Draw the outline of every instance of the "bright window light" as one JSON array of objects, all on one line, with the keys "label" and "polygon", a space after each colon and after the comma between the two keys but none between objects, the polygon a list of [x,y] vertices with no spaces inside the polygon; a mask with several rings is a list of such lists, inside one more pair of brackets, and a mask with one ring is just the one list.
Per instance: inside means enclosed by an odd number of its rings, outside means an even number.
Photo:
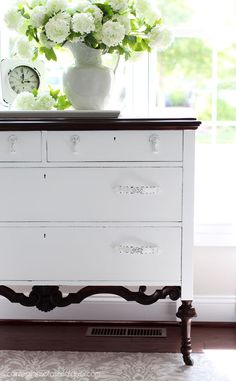
[{"label": "bright window light", "polygon": [[[236,350],[204,350],[204,353],[211,362],[213,366],[221,378],[218,379],[221,381],[235,381],[236,371]],[[216,381],[218,380],[213,380]]]}]

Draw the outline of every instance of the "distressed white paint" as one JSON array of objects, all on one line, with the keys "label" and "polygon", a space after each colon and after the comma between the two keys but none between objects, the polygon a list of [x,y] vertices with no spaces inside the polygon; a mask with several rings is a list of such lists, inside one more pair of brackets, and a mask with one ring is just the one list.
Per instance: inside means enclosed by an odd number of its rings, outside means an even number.
[{"label": "distressed white paint", "polygon": [[[182,285],[182,299],[192,299],[192,244],[194,135],[194,131],[107,131],[49,132],[43,131],[41,136],[40,132],[17,132],[16,136],[24,137],[25,150],[18,151],[17,143],[13,148],[17,152],[11,153],[12,146],[8,144],[7,152],[0,162],[1,187],[0,192],[0,236],[2,248],[2,267],[0,271],[1,283],[24,285],[45,283],[52,284],[78,285],[111,284],[137,286],[144,284],[151,286]],[[158,248],[155,254],[125,255],[114,249],[117,245],[128,245],[136,247],[154,246]],[[117,194],[116,187],[137,187],[138,193],[142,187],[158,189],[154,194],[141,193],[137,194]],[[1,132],[0,139],[6,145],[7,132]]]},{"label": "distressed white paint", "polygon": [[[114,228],[110,227],[102,228],[33,228],[29,227],[19,228],[0,228],[0,240],[4,253],[1,263],[0,276],[1,281],[28,280],[33,280],[43,281],[47,284],[54,281],[59,282],[76,281],[80,284],[95,282],[108,285],[112,282],[121,285],[135,282],[139,285],[148,283],[155,286],[157,279],[161,284],[172,285],[180,284],[181,272],[181,228],[146,228],[142,227],[130,228]],[[120,245],[147,246],[157,246],[159,251],[152,253],[129,252],[121,253],[116,247]]]},{"label": "distressed white paint", "polygon": [[[62,131],[58,132],[52,131],[48,131],[48,158],[49,162],[75,162],[86,161],[91,162],[95,161],[102,162],[120,161],[118,162],[131,161],[182,161],[182,131],[94,131],[90,133],[86,131]],[[153,143],[149,140],[154,135],[158,137],[157,152],[153,152]],[[74,149],[73,138],[77,136],[78,139],[76,146],[76,153]]]},{"label": "distressed white paint", "polygon": [[41,151],[41,132],[37,131],[30,131],[26,132],[22,131],[12,131],[8,132],[3,130],[0,134],[0,162],[12,162],[10,163],[19,162],[39,162],[42,160]]},{"label": "distressed white paint", "polygon": [[182,208],[183,206],[182,247],[182,300],[193,300],[193,275],[192,277],[193,269],[192,257],[193,243],[193,218],[194,196],[194,163],[195,141],[195,135],[194,131],[184,131],[183,154],[183,201]]},{"label": "distressed white paint", "polygon": [[[17,168],[0,168],[1,185],[0,190],[0,221],[131,221],[173,221],[178,222],[181,218],[182,168],[113,168]],[[159,190],[156,194],[117,194],[116,188],[120,186],[146,187],[157,186]]]}]

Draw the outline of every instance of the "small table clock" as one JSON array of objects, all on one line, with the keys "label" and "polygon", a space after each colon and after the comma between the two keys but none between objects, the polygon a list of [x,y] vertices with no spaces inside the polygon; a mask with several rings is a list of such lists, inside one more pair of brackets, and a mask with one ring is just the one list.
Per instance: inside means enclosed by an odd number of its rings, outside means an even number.
[{"label": "small table clock", "polygon": [[33,89],[39,89],[42,85],[44,74],[44,65],[42,61],[28,62],[30,61],[15,59],[3,59],[0,64],[1,77],[2,97],[3,101],[7,104],[11,105],[18,94],[25,91],[32,92]]}]

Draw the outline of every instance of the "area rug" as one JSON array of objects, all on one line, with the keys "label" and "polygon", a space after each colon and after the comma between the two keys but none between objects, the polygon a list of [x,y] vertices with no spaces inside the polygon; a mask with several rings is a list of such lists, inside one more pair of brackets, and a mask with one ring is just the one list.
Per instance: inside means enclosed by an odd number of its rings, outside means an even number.
[{"label": "area rug", "polygon": [[188,367],[183,364],[181,354],[134,353],[68,352],[17,351],[0,351],[0,380],[13,381],[53,381],[131,381],[236,381],[236,368],[233,369],[236,363],[236,351],[219,352],[209,351],[209,353],[199,354],[192,354],[195,362],[193,367]]}]

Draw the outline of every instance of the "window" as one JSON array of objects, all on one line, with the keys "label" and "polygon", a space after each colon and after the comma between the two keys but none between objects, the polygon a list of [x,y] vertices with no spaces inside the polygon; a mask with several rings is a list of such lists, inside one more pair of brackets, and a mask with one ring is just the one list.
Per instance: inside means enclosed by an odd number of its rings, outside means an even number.
[{"label": "window", "polygon": [[235,171],[236,155],[236,29],[235,21],[236,17],[236,0],[220,0],[216,2],[212,0],[172,0],[167,2],[158,0],[167,16],[169,23],[175,31],[176,38],[172,47],[167,51],[157,56],[156,69],[156,93],[153,101],[153,108],[160,106],[171,109],[184,115],[184,110],[193,110],[195,115],[203,122],[197,134],[196,156],[195,227],[196,244],[209,245],[236,245],[236,205],[235,201],[236,187]]},{"label": "window", "polygon": [[[145,54],[134,62],[126,62],[122,59],[117,72],[117,91],[119,102],[124,115],[161,116],[178,117],[197,116],[203,123],[197,134],[196,157],[196,203],[195,210],[196,244],[211,245],[236,245],[236,204],[235,200],[236,186],[235,166],[236,162],[236,30],[236,0],[152,0],[157,2],[169,26],[174,29],[175,39],[173,44],[167,51],[160,53],[153,52],[149,55]],[[52,85],[59,86],[58,79],[63,68],[58,64],[53,64],[49,79]],[[7,53],[6,39],[2,40],[2,56]],[[1,6],[2,11],[11,5],[9,1]]]}]

